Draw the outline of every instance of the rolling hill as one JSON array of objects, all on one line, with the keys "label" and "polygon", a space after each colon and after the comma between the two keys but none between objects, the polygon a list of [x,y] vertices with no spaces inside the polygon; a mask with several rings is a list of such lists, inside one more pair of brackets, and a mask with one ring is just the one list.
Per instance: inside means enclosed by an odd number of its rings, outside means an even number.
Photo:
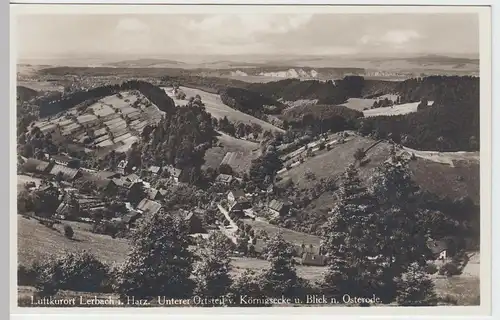
[{"label": "rolling hill", "polygon": [[17,100],[22,102],[24,101],[28,101],[38,96],[38,91],[35,90],[24,86],[19,86],[19,84],[16,88],[17,98]]},{"label": "rolling hill", "polygon": [[[470,196],[475,203],[479,204],[479,159],[476,153],[457,153],[449,152],[441,155],[437,152],[432,153],[415,151],[416,159],[410,162],[410,168],[416,181],[423,189],[444,197],[457,198]],[[290,178],[298,187],[305,188],[311,186],[311,181],[306,178],[309,173],[313,173],[317,180],[339,176],[350,163],[354,162],[353,153],[359,148],[366,150],[372,146],[365,157],[370,161],[365,165],[359,168],[360,177],[366,181],[376,167],[388,159],[391,147],[389,143],[383,141],[377,144],[375,140],[357,135],[346,139],[345,144],[334,144],[331,150],[324,150],[311,158],[307,158],[303,163],[282,172],[280,176],[283,184]],[[400,151],[411,155],[412,149],[403,150]]]},{"label": "rolling hill", "polygon": [[200,94],[201,99],[204,104],[207,111],[214,117],[220,119],[226,116],[231,122],[254,123],[258,124],[265,130],[284,132],[284,130],[262,120],[256,118],[243,112],[234,109],[224,104],[218,94],[209,93],[196,88],[180,87],[181,90],[186,93],[186,100],[175,99],[172,89],[173,88],[165,87],[163,89],[174,101],[176,105],[186,105],[188,101],[189,97],[193,97]]}]

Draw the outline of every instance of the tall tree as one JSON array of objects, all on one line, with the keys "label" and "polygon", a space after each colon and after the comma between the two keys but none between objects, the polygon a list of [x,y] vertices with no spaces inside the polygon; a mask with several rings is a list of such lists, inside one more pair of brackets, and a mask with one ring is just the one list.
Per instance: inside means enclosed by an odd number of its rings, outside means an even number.
[{"label": "tall tree", "polygon": [[189,242],[188,225],[176,213],[165,212],[163,209],[156,213],[146,215],[139,225],[137,230],[133,235],[131,248],[126,260],[118,271],[117,290],[123,300],[128,296],[132,296],[138,299],[150,299],[157,296],[164,296],[170,298],[187,298],[191,296],[193,288],[193,284],[190,278],[193,260],[192,254],[188,249]]},{"label": "tall tree", "polygon": [[229,255],[232,247],[232,243],[226,236],[219,232],[210,235],[208,241],[201,246],[199,253],[198,261],[194,264],[193,273],[196,285],[195,292],[198,295],[208,297],[219,297],[227,294],[231,284],[231,279],[229,275],[231,261]]},{"label": "tall tree", "polygon": [[251,179],[255,182],[261,184],[265,181],[266,177],[272,181],[276,173],[282,166],[282,162],[275,148],[271,146],[269,146],[262,156],[252,161],[252,163],[249,174]]},{"label": "tall tree", "polygon": [[397,294],[396,301],[399,305],[406,306],[436,306],[438,301],[434,288],[434,284],[423,267],[414,262],[409,267],[407,271],[399,277],[397,277]]},{"label": "tall tree", "polygon": [[[388,281],[406,272],[411,264],[416,263],[424,267],[430,252],[427,246],[427,241],[431,233],[429,222],[434,220],[429,215],[440,218],[438,213],[422,209],[421,192],[412,179],[407,160],[398,156],[394,156],[377,168],[370,182],[370,190],[377,199],[380,209],[380,213],[375,224],[375,232],[378,236],[377,248],[380,253],[380,262],[383,267],[383,277]],[[397,292],[393,282],[385,288],[384,295],[390,300]]]},{"label": "tall tree", "polygon": [[376,199],[362,185],[355,166],[351,164],[347,168],[342,177],[338,195],[338,200],[323,228],[322,245],[322,250],[327,257],[328,267],[322,285],[323,291],[333,297],[340,298],[344,293],[353,296],[364,296],[376,293],[380,285],[378,275],[380,267],[378,263],[377,236],[374,227],[378,214]]},{"label": "tall tree", "polygon": [[286,297],[298,297],[302,294],[301,290],[304,286],[304,281],[297,276],[293,258],[294,254],[294,250],[291,244],[284,240],[281,234],[278,233],[268,241],[263,251],[265,258],[271,263],[271,267],[265,271],[260,276],[260,286],[262,294],[269,297],[277,297],[283,295]]},{"label": "tall tree", "polygon": [[426,224],[421,224],[428,212],[420,209],[420,190],[413,180],[408,165],[408,160],[396,156],[379,166],[370,180],[371,191],[377,199],[381,210],[380,218],[377,224],[377,233],[383,237],[380,248],[388,263],[394,268],[393,272],[397,275],[404,271],[407,266],[413,262],[419,262],[424,263],[428,251],[426,243],[429,232]]}]

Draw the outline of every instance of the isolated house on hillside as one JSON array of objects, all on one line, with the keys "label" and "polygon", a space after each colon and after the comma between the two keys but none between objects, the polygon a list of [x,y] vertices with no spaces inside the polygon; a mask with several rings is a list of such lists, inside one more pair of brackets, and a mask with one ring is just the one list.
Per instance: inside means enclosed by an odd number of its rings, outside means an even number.
[{"label": "isolated house on hillside", "polygon": [[283,216],[287,215],[290,209],[291,205],[290,202],[273,199],[268,205],[268,209],[270,213],[274,216]]},{"label": "isolated house on hillside", "polygon": [[439,260],[443,261],[447,259],[448,249],[448,245],[446,241],[442,240],[435,240],[429,239],[427,242],[427,246],[431,252],[435,260]]}]

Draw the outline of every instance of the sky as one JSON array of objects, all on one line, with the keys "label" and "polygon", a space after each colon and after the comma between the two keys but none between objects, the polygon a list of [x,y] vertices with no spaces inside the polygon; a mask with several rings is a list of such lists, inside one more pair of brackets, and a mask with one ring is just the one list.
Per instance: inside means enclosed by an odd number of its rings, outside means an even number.
[{"label": "sky", "polygon": [[318,55],[322,56],[349,55],[410,55],[433,54],[462,55],[479,54],[479,31],[478,16],[473,13],[442,13],[382,14],[222,14],[208,15],[196,14],[144,15],[92,15],[86,14],[74,15],[20,15],[17,19],[17,50],[19,58],[45,58],[77,55],[100,56],[126,55],[141,57],[159,57],[199,55]]}]

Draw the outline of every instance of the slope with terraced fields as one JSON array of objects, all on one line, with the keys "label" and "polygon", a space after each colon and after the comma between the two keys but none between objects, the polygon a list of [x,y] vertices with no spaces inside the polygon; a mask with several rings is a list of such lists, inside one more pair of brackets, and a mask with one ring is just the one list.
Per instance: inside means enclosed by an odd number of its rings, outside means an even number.
[{"label": "slope with terraced fields", "polygon": [[75,107],[59,114],[55,117],[49,117],[36,122],[34,126],[38,127],[43,132],[52,132],[53,136],[63,138],[79,145],[83,145],[90,150],[98,150],[104,148],[121,152],[126,152],[137,139],[145,125],[157,123],[163,113],[143,95],[137,92],[128,91],[105,97],[85,108]]}]

